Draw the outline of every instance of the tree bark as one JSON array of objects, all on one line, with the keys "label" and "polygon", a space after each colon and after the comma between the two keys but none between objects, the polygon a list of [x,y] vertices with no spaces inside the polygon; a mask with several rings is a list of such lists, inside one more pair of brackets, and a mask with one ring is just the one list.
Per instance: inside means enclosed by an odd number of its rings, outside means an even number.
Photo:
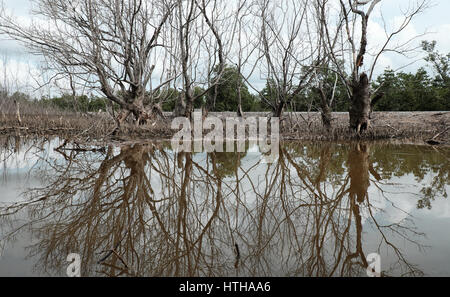
[{"label": "tree bark", "polygon": [[350,128],[356,131],[358,134],[366,130],[370,127],[370,122],[371,102],[369,88],[369,84],[368,77],[366,73],[361,73],[359,80],[354,82],[352,88],[353,93],[351,103],[350,112],[349,110],[350,120]]},{"label": "tree bark", "polygon": [[148,112],[144,106],[143,101],[143,96],[142,98],[136,99],[132,105],[131,107],[132,107],[130,111],[132,112],[135,118],[135,122],[136,126],[147,123],[151,116],[150,112]]},{"label": "tree bark", "polygon": [[185,101],[186,105],[185,110],[185,117],[192,119],[192,114],[194,110],[194,97],[192,89],[189,87],[185,94]]},{"label": "tree bark", "polygon": [[[242,78],[238,77],[237,90],[238,99],[237,116],[239,117],[243,117],[242,102],[242,97],[241,88],[240,79]],[[241,75],[241,70],[239,66],[238,70],[239,76]]]},{"label": "tree bark", "polygon": [[176,103],[175,102],[174,116],[176,117],[180,117],[185,116],[186,110],[186,104],[184,98],[184,96],[180,94],[178,99]]},{"label": "tree bark", "polygon": [[321,115],[323,126],[327,129],[325,130],[330,131],[332,127],[331,123],[332,119],[332,115],[331,110],[328,105],[323,105],[321,111]]},{"label": "tree bark", "polygon": [[237,117],[243,117],[244,114],[242,108],[241,104],[239,104],[237,110]]},{"label": "tree bark", "polygon": [[242,104],[242,98],[240,86],[238,83],[237,93],[238,91],[238,99],[237,116],[239,117],[243,117]]},{"label": "tree bark", "polygon": [[161,103],[156,103],[158,104],[154,104],[152,108],[152,114],[154,117],[158,117],[164,120],[167,118],[164,115],[163,109],[161,105]]},{"label": "tree bark", "polygon": [[320,98],[320,103],[321,113],[322,123],[328,132],[329,131],[331,130],[331,126],[332,116],[331,109],[328,103],[327,97],[325,91],[324,91],[322,86],[318,87],[320,88],[316,88],[316,92],[319,94]]},{"label": "tree bark", "polygon": [[285,101],[283,100],[281,100],[276,107],[273,114],[274,117],[281,118],[284,108],[285,104]]},{"label": "tree bark", "polygon": [[145,108],[141,100],[138,100],[133,103],[128,103],[121,105],[121,109],[118,114],[115,118],[116,122],[116,127],[112,133],[112,135],[117,135],[121,128],[123,124],[131,114],[134,116],[134,123],[136,126],[143,125],[147,123],[150,118],[151,120],[153,110],[149,111]]}]

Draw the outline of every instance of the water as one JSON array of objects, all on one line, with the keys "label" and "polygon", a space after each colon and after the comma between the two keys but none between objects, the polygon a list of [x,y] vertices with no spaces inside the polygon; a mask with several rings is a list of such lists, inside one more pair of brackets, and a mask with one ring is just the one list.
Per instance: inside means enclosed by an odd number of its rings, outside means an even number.
[{"label": "water", "polygon": [[78,253],[81,257],[81,275],[89,276],[366,276],[367,255],[374,253],[380,254],[383,275],[392,276],[424,275],[429,276],[450,276],[450,203],[447,197],[450,189],[450,148],[374,143],[327,144],[323,143],[283,143],[275,163],[266,164],[257,146],[247,147],[246,153],[175,153],[164,143],[106,147],[66,146],[77,150],[57,149],[63,142],[58,139],[23,139],[10,137],[0,139],[0,276],[64,276],[68,265],[67,254]]}]

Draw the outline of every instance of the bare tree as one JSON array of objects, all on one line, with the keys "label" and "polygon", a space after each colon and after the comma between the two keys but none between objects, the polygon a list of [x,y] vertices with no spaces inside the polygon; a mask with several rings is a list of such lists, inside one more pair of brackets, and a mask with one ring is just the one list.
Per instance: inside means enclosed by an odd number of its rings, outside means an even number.
[{"label": "bare tree", "polygon": [[[233,30],[228,29],[233,25],[234,9],[227,6],[226,2],[206,0],[178,0],[176,11],[172,16],[171,23],[175,25],[171,28],[172,41],[174,38],[176,42],[171,49],[171,54],[176,63],[175,67],[179,73],[175,86],[181,90],[179,100],[175,110],[175,115],[181,115],[191,118],[195,100],[207,96],[206,106],[210,108],[214,106],[218,87],[221,81],[225,68],[227,59],[231,50],[233,42]],[[202,92],[194,92],[196,87],[201,88]]]},{"label": "bare tree", "polygon": [[[391,30],[386,29],[388,27],[383,18],[386,39],[382,41],[377,41],[382,45],[373,53],[368,52],[368,30],[369,20],[377,6],[382,0],[352,1],[339,0],[340,8],[340,17],[344,22],[343,26],[342,41],[337,45],[335,37],[331,32],[331,26],[327,23],[323,33],[326,34],[326,47],[327,47],[336,70],[346,87],[351,106],[349,111],[350,117],[350,128],[355,130],[358,134],[370,127],[370,118],[373,106],[383,95],[375,90],[371,90],[370,83],[373,77],[376,65],[382,55],[387,52],[397,53],[405,56],[418,48],[412,44],[420,35],[405,41],[394,44],[394,39],[403,31],[407,28],[413,18],[422,12],[429,5],[427,0],[416,1],[414,5],[410,5],[408,9],[403,13],[403,19],[399,26]],[[368,67],[363,68],[366,56],[371,55],[373,59]],[[317,3],[325,3],[321,0],[317,0]],[[322,22],[327,22],[324,18]]]},{"label": "bare tree", "polygon": [[274,98],[267,98],[260,93],[262,100],[272,108],[274,117],[280,117],[290,100],[303,91],[310,82],[312,78],[312,74],[315,67],[322,58],[316,44],[316,32],[311,27],[313,24],[308,7],[308,1],[285,1],[279,2],[266,0],[262,0],[258,2],[256,14],[260,32],[260,42],[259,47],[261,55],[261,72],[271,84],[269,82],[269,88],[276,88],[269,93],[275,94]]},{"label": "bare tree", "polygon": [[179,101],[175,111],[175,116],[190,116],[193,106],[194,99],[193,89],[194,89],[192,80],[190,63],[191,53],[200,48],[192,45],[191,38],[192,33],[191,26],[195,26],[195,21],[198,16],[197,8],[194,1],[188,1],[178,0],[177,10],[174,19],[177,25],[175,32],[178,36],[178,52],[173,53],[179,60],[181,66],[182,88],[183,92],[180,95]]},{"label": "bare tree", "polygon": [[112,102],[118,105],[121,109],[133,114],[137,123],[150,117],[149,110],[144,107],[144,97],[174,79],[170,78],[155,87],[151,86],[155,76],[155,65],[158,60],[155,56],[159,47],[163,47],[159,37],[163,27],[175,6],[172,0],[147,1],[139,0],[93,0],[68,2],[63,0],[37,0],[34,14],[45,20],[45,24],[36,19],[29,25],[25,26],[4,11],[0,15],[0,31],[14,39],[24,43],[33,54],[43,55],[48,62],[54,78],[71,76],[91,88],[100,91]]},{"label": "bare tree", "polygon": [[238,99],[237,114],[238,118],[244,115],[242,108],[242,95],[243,81],[248,81],[254,73],[256,69],[258,58],[255,54],[258,49],[259,40],[258,35],[252,33],[255,28],[255,22],[253,18],[252,10],[254,6],[254,3],[247,0],[238,0],[236,4],[237,5],[235,13],[234,30],[235,39],[237,39],[237,45],[235,48],[235,53],[233,56],[236,60],[232,61],[236,66],[237,72],[243,79],[237,79],[237,95]]},{"label": "bare tree", "polygon": [[[335,99],[337,85],[338,83],[339,77],[335,69],[332,64],[332,58],[337,48],[342,27],[344,22],[340,19],[338,19],[334,29],[331,29],[330,23],[332,22],[332,17],[329,12],[329,0],[318,0],[313,3],[315,16],[314,19],[319,33],[317,42],[319,51],[323,51],[322,56],[324,57],[314,70],[314,80],[312,81],[313,89],[317,94],[319,99],[319,109],[321,113],[323,126],[329,131],[332,129],[332,106]],[[331,85],[328,80],[329,76],[334,73],[335,78]]]}]

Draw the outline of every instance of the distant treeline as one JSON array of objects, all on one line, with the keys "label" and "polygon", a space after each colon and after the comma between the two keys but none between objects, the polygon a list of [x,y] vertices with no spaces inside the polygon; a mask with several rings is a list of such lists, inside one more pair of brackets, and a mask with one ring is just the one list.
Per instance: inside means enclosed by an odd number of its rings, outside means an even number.
[{"label": "distant treeline", "polygon": [[374,87],[376,88],[380,87],[380,91],[385,94],[375,107],[375,110],[384,111],[446,111],[450,110],[450,86],[443,80],[439,77],[430,77],[422,67],[414,74],[401,72],[396,74],[391,70],[387,70],[378,78]]},{"label": "distant treeline", "polygon": [[62,96],[50,98],[45,97],[38,101],[43,105],[47,107],[55,107],[67,111],[90,112],[106,111],[107,104],[108,100],[105,98],[93,96],[89,97],[84,95],[82,96],[75,96],[68,94],[63,94]]},{"label": "distant treeline", "polygon": [[[385,94],[373,109],[376,111],[445,111],[450,110],[450,88],[449,81],[440,75],[430,76],[424,68],[420,68],[414,73],[395,72],[389,69],[385,70],[372,85],[372,89]],[[276,84],[269,81],[261,92],[262,96],[251,93],[236,69],[232,67],[227,67],[225,76],[222,83],[218,85],[214,104],[208,105],[209,110],[218,112],[229,111],[237,111],[238,97],[237,85],[241,85],[242,108],[244,112],[255,111],[271,111],[270,106],[260,97],[269,98],[277,96]],[[39,100],[33,99],[23,93],[17,92],[8,97],[21,101],[32,101],[36,104],[46,107],[57,108],[66,111],[91,112],[105,111],[110,103],[106,98],[95,96],[75,96],[68,94],[50,98],[44,97]],[[288,111],[319,111],[318,95],[314,88],[308,88],[294,97],[287,108]],[[344,85],[337,80],[334,92],[334,98],[332,110],[343,112],[348,111],[349,101]],[[176,89],[168,88],[153,95],[159,98],[164,98],[162,105],[163,111],[173,111],[180,94]],[[212,92],[206,92],[202,87],[196,87],[194,91],[197,94],[203,94],[194,103],[195,108],[200,108],[207,103],[206,97],[212,96]],[[334,75],[330,72],[329,84],[335,84]],[[153,97],[148,93],[149,98]]]}]

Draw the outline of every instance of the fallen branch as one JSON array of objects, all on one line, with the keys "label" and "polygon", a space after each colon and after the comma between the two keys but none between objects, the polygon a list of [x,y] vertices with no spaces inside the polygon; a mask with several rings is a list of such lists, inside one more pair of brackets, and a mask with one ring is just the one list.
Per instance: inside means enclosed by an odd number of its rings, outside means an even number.
[{"label": "fallen branch", "polygon": [[433,137],[431,139],[433,140],[440,136],[441,135],[447,132],[450,128],[450,127],[447,127],[445,130],[437,134]]},{"label": "fallen branch", "polygon": [[438,133],[430,139],[424,141],[428,144],[431,145],[440,145],[442,142],[436,140],[438,137],[447,132],[450,128],[450,127],[447,127],[446,129]]}]

